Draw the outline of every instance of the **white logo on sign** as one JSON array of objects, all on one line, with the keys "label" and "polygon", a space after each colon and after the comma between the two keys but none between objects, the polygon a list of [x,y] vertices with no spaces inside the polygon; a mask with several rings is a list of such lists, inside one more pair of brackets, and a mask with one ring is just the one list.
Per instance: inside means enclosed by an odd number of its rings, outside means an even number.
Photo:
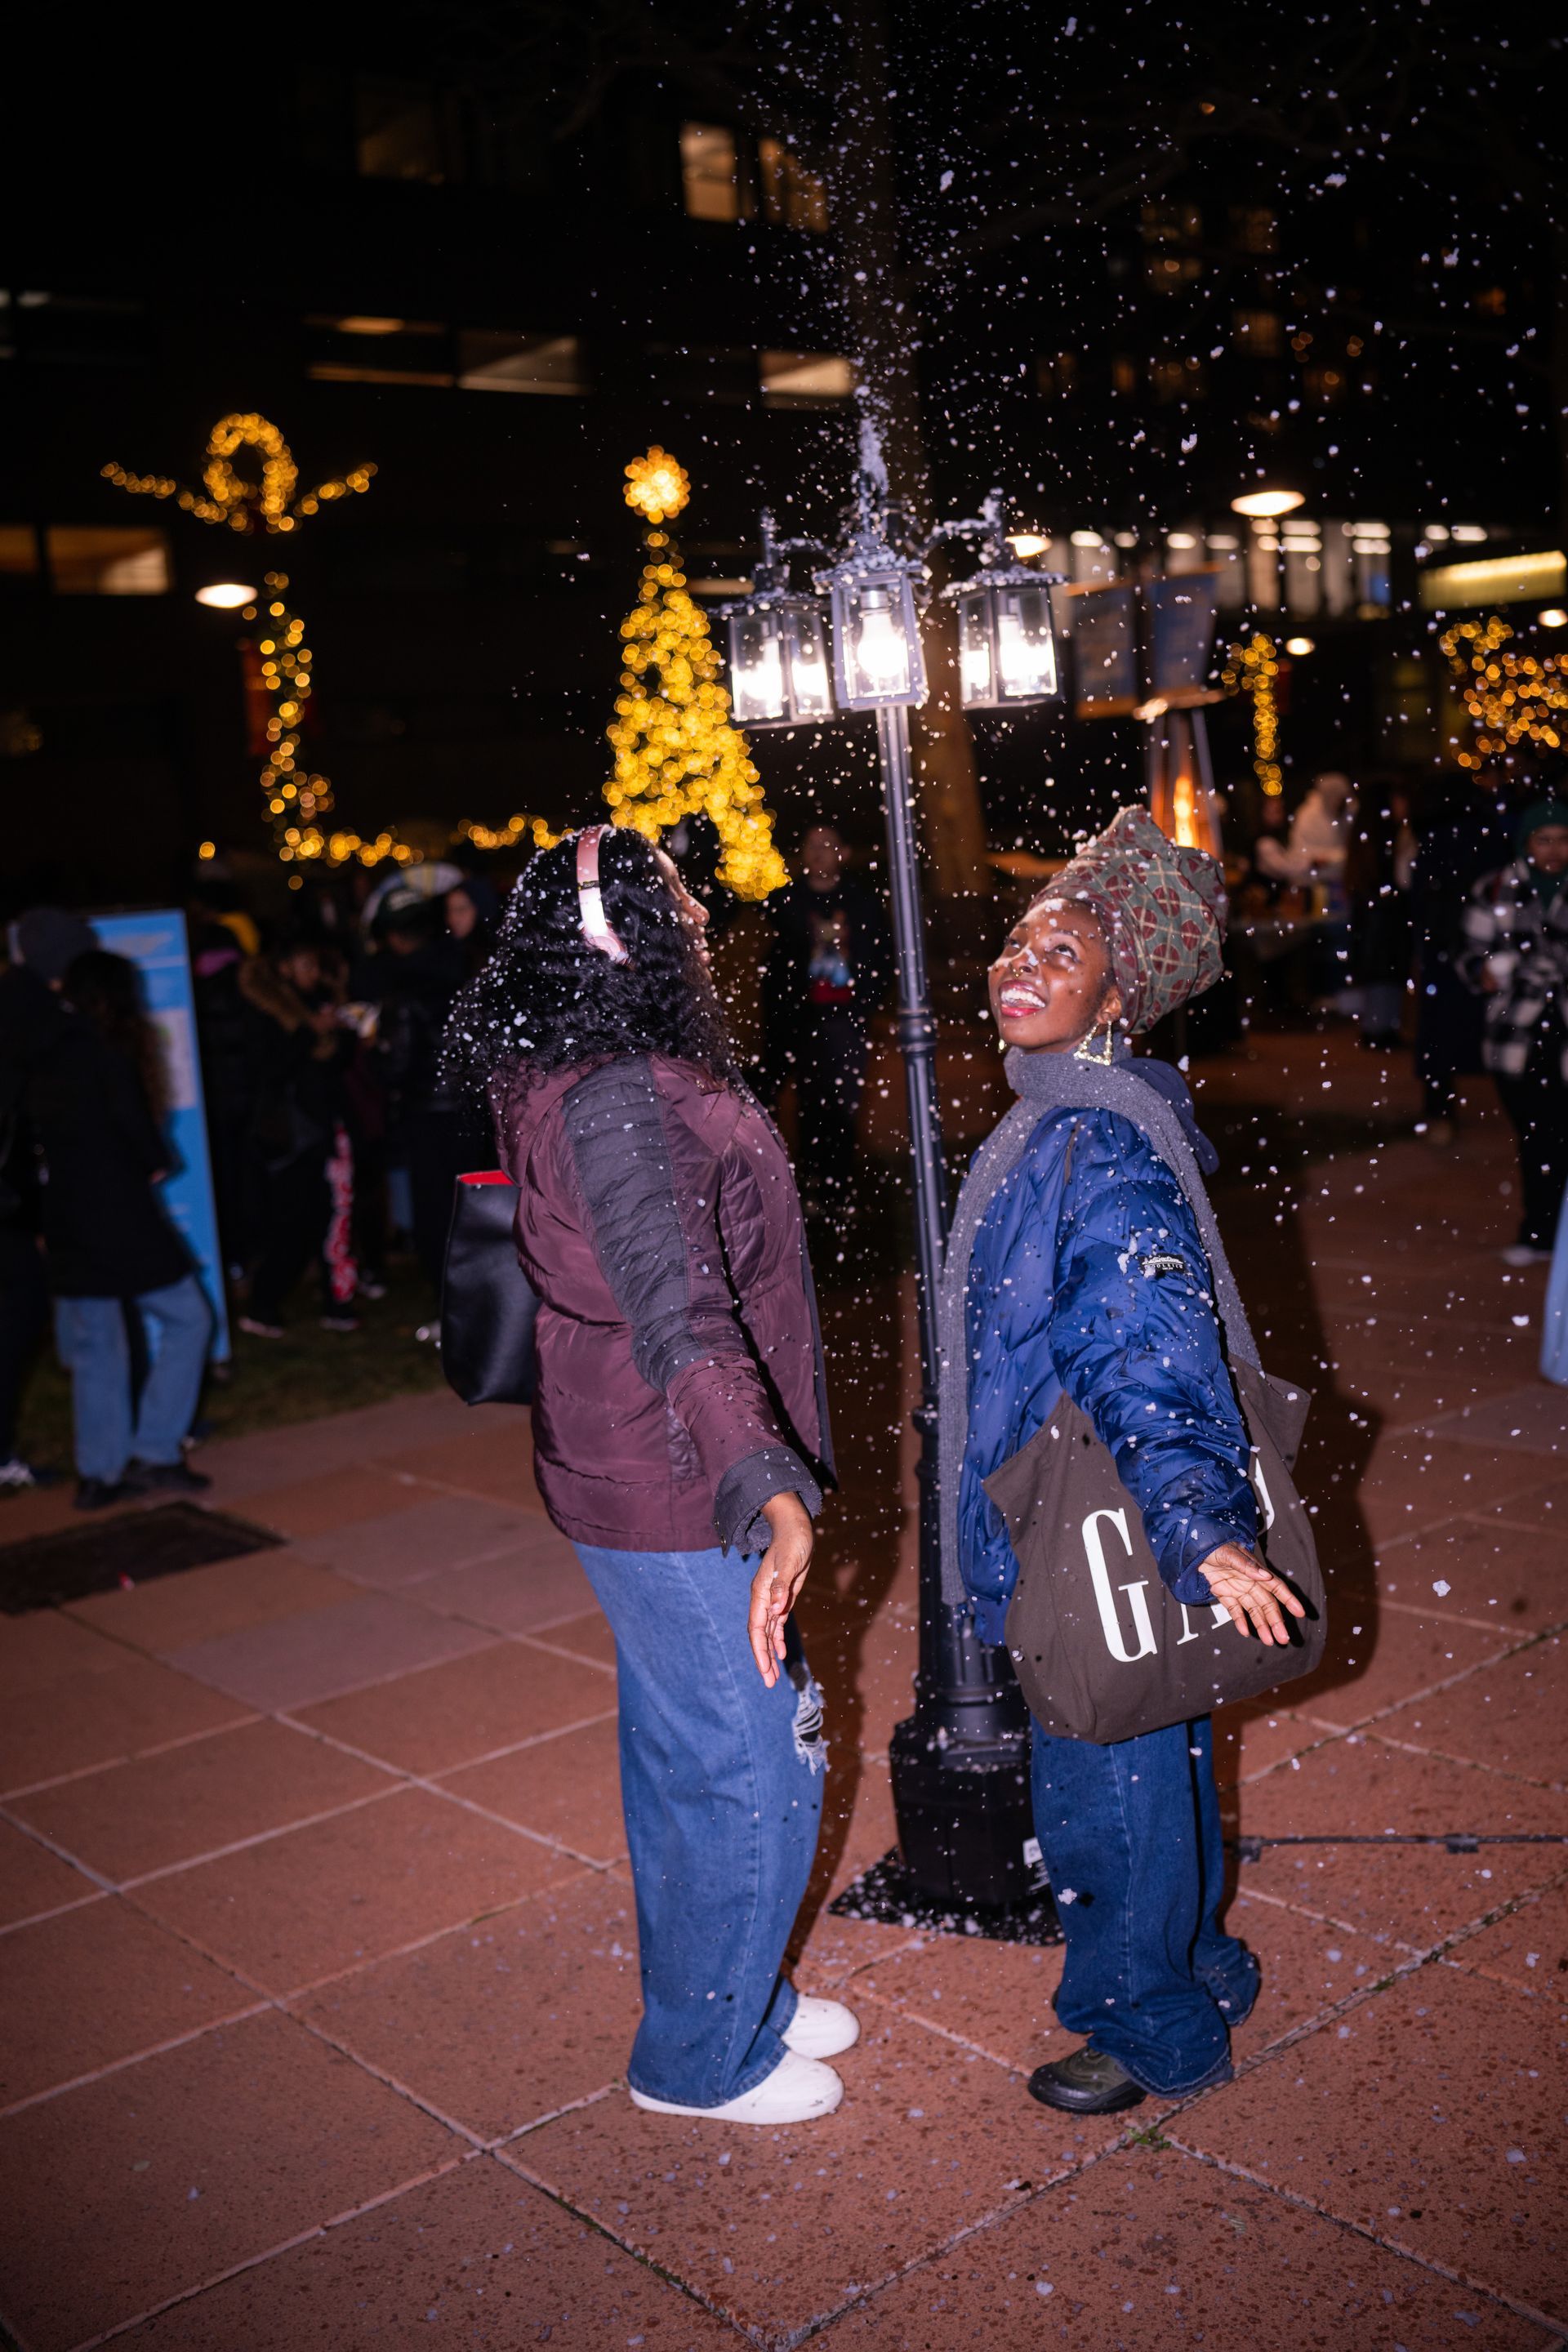
[{"label": "white logo on sign", "polygon": [[1107,1520],[1115,1528],[1129,1558],[1132,1553],[1125,1509],[1104,1509],[1089,1514],[1082,1524],[1082,1533],[1105,1639],[1112,1656],[1121,1663],[1133,1663],[1154,1653],[1157,1646],[1145,1595],[1146,1579],[1119,1588],[1129,1596],[1134,1633],[1140,1646],[1131,1651],[1125,1645],[1099,1524]]}]

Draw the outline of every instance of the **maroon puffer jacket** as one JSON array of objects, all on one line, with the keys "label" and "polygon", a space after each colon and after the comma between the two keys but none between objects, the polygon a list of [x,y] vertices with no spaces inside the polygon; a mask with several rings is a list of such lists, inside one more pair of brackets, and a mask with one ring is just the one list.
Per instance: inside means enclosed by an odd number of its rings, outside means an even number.
[{"label": "maroon puffer jacket", "polygon": [[496,1105],[501,1154],[521,1193],[516,1230],[521,1261],[540,1297],[533,1429],[537,1482],[552,1519],[568,1537],[592,1546],[635,1550],[765,1549],[769,1532],[759,1508],[773,1494],[791,1489],[815,1512],[831,1467],[820,1338],[799,1204],[787,1157],[773,1127],[747,1097],[689,1065],[654,1055],[628,1055],[558,1071],[531,1085],[519,1073]]}]

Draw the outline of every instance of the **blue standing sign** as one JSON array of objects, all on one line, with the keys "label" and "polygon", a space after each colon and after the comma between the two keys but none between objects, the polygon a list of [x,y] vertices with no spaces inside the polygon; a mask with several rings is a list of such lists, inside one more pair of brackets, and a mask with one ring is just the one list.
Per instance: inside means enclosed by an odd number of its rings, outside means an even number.
[{"label": "blue standing sign", "polygon": [[170,1218],[188,1245],[216,1318],[210,1354],[214,1361],[228,1360],[230,1339],[208,1146],[188,941],[184,914],[176,908],[89,917],[89,920],[102,948],[132,962],[141,973],[146,1010],[162,1035],[169,1102],[166,1123],[175,1163],[160,1193]]}]

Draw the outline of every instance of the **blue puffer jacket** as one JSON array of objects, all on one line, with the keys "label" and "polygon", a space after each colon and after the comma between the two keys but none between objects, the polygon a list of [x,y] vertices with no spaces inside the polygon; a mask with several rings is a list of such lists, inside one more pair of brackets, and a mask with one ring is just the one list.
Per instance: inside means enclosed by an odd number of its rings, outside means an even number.
[{"label": "blue puffer jacket", "polygon": [[1257,1509],[1248,1478],[1249,1444],[1225,1361],[1199,1229],[1176,1178],[1138,1127],[1106,1110],[1054,1110],[1045,1114],[980,1224],[971,1258],[968,1287],[969,1424],[959,1495],[960,1561],[980,1638],[1000,1643],[1018,1568],[1004,1520],[982,1482],[1033,1437],[1065,1391],[1089,1416],[1138,1507],[1161,1574],[1178,1601],[1199,1605],[1210,1598],[1200,1563],[1221,1543],[1256,1544]]}]

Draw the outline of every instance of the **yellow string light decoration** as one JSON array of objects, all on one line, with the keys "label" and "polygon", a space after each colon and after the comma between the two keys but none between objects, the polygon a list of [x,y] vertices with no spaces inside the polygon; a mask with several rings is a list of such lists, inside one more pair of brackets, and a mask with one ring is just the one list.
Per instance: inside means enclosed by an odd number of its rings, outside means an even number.
[{"label": "yellow string light decoration", "polygon": [[[100,468],[103,477],[129,493],[168,499],[200,521],[247,536],[287,537],[326,505],[367,490],[377,468],[368,463],[299,494],[299,468],[281,430],[258,412],[235,412],[217,420],[208,437],[203,478],[206,495],[183,488],[169,478],[136,475],[113,461]],[[281,862],[324,857],[333,864],[364,853],[366,845],[358,835],[323,834],[319,821],[331,814],[334,801],[329,779],[300,761],[305,707],[312,692],[313,655],[304,641],[305,622],[285,601],[289,574],[271,570],[265,574],[260,603],[243,608],[246,621],[261,620],[264,631],[254,646],[261,679],[273,707],[265,730],[268,750],[259,780],[265,814]],[[410,862],[417,854],[386,835],[377,853]],[[243,449],[257,454],[258,478],[240,471],[233,461]],[[353,843],[342,857],[333,855],[332,843]]]},{"label": "yellow string light decoration", "polygon": [[1563,657],[1502,651],[1516,634],[1510,625],[1494,614],[1484,621],[1466,620],[1445,630],[1438,641],[1476,730],[1473,749],[1458,751],[1458,764],[1474,771],[1524,741],[1558,751],[1568,730],[1568,666]]},{"label": "yellow string light decoration", "polygon": [[[335,804],[330,781],[300,760],[305,708],[313,689],[313,655],[305,642],[305,623],[288,603],[289,574],[269,570],[258,603],[243,608],[243,619],[262,624],[262,634],[247,647],[272,707],[265,730],[268,751],[259,780],[265,814],[280,862],[292,865],[414,864],[424,854],[388,827],[369,837],[346,827],[324,825]],[[300,493],[297,461],[281,430],[258,412],[236,412],[217,420],[206,443],[203,494],[163,476],[138,475],[112,461],[101,468],[102,477],[131,494],[168,500],[200,522],[226,528],[242,536],[285,539],[325,507],[367,490],[377,468],[369,462]],[[558,837],[542,818],[514,816],[500,829],[463,821],[451,838],[485,850],[508,849],[530,833],[536,846],[550,846]],[[233,461],[244,450],[257,453],[258,478],[241,471]],[[201,845],[202,857],[216,853],[209,844]]]},{"label": "yellow string light decoration", "polygon": [[744,736],[733,726],[706,614],[689,593],[679,550],[661,525],[684,510],[690,483],[679,462],[657,445],[626,466],[626,502],[649,524],[637,605],[620,627],[625,652],[615,719],[605,732],[615,753],[614,776],[603,790],[616,823],[656,840],[688,815],[710,818],[723,846],[717,877],[742,899],[759,900],[787,883],[788,872],[773,841],[773,824]]},{"label": "yellow string light decoration", "polygon": [[1270,798],[1280,796],[1283,787],[1282,769],[1279,759],[1279,726],[1276,683],[1280,671],[1278,653],[1271,638],[1258,632],[1246,643],[1231,646],[1220,681],[1227,694],[1245,693],[1252,698],[1253,765],[1263,793]]}]

